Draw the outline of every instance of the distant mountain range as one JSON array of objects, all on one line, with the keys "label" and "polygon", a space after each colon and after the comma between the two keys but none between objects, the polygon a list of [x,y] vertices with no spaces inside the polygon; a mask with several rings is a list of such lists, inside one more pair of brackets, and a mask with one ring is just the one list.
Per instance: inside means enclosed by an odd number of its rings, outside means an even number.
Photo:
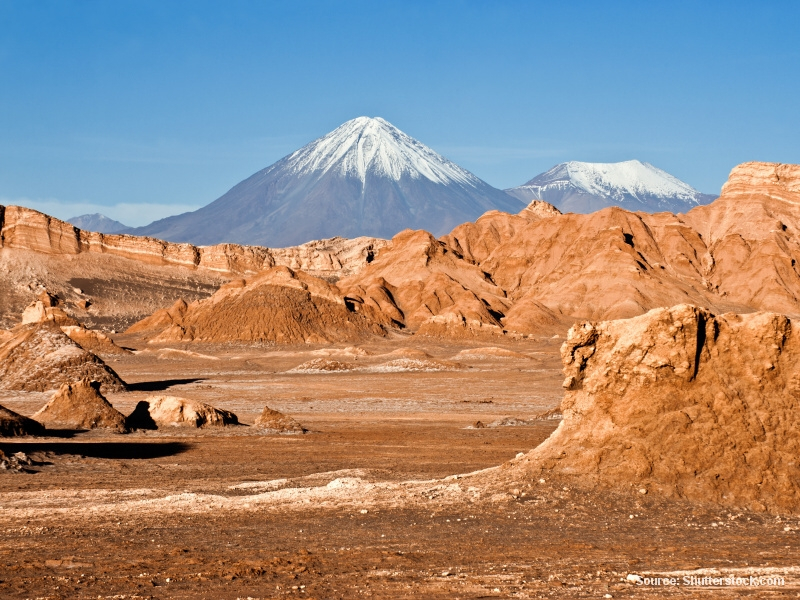
[{"label": "distant mountain range", "polygon": [[99,213],[87,214],[71,218],[66,221],[81,229],[85,230],[111,234],[115,233],[119,233],[129,229],[127,225]]},{"label": "distant mountain range", "polygon": [[199,245],[226,243],[284,247],[336,236],[351,238],[362,236],[390,238],[403,229],[424,229],[439,237],[460,224],[473,220],[493,209],[516,214],[532,200],[545,200],[564,212],[589,213],[614,205],[633,211],[682,213],[717,197],[702,193],[664,171],[639,160],[612,163],[565,162],[521,185],[504,191],[495,188],[380,118],[361,117],[351,120],[236,185],[224,195],[199,210],[168,217],[143,227],[129,228],[102,215],[86,215],[69,220],[81,228],[108,233],[125,233]]},{"label": "distant mountain range", "polygon": [[548,201],[563,212],[590,213],[609,206],[619,206],[631,211],[684,213],[696,206],[711,203],[717,196],[702,193],[668,173],[650,164],[636,160],[615,163],[590,163],[573,161],[560,164],[519,186],[504,191],[526,203],[534,199]]},{"label": "distant mountain range", "polygon": [[220,198],[199,210],[163,219],[144,227],[129,229],[126,233],[156,237],[170,241],[203,244],[230,242],[278,247],[295,245],[319,238],[368,236],[388,238],[407,228],[428,230],[436,235],[445,234],[461,223],[474,220],[490,209],[516,213],[526,206],[522,201],[493,187],[380,118],[359,117],[346,123],[238,184]]}]

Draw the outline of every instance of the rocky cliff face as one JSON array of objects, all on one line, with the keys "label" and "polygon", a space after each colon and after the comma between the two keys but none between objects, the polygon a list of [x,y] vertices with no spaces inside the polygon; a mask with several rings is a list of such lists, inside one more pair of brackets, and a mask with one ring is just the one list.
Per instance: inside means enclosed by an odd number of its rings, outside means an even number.
[{"label": "rocky cliff face", "polygon": [[800,424],[800,335],[795,322],[780,314],[717,315],[695,306],[682,305],[657,309],[634,319],[605,322],[588,322],[573,326],[562,348],[566,393],[562,405],[564,420],[552,436],[518,463],[518,468],[539,478],[541,472],[579,478],[582,482],[640,490],[752,509],[800,512],[800,438],[796,433]]},{"label": "rocky cliff face", "polygon": [[330,281],[355,273],[366,265],[387,242],[372,238],[318,240],[297,247],[273,249],[225,244],[207,247],[200,247],[126,235],[106,235],[80,230],[65,222],[26,208],[0,206],[0,271],[6,275],[0,279],[0,328],[19,324],[19,315],[44,289],[59,297],[62,309],[90,327],[121,330],[154,311],[170,305],[180,298],[190,302],[209,296],[223,283],[232,277],[253,274],[277,265],[303,270]]},{"label": "rocky cliff face", "polygon": [[361,269],[386,242],[375,238],[357,238],[350,240],[339,238],[315,241],[291,248],[270,249],[265,247],[224,244],[200,247],[184,243],[172,243],[152,238],[100,233],[81,230],[68,223],[31,209],[14,206],[0,207],[0,248],[24,249],[46,254],[73,255],[84,253],[106,254],[125,258],[142,263],[156,265],[173,265],[210,270],[226,274],[252,274],[277,265],[287,266],[325,277],[338,277],[351,274]]},{"label": "rocky cliff face", "polygon": [[727,182],[723,185],[722,195],[729,198],[734,196],[749,197],[761,197],[765,196],[793,203],[798,203],[796,194],[800,194],[800,165],[757,162],[748,162],[737,166],[732,171]]}]

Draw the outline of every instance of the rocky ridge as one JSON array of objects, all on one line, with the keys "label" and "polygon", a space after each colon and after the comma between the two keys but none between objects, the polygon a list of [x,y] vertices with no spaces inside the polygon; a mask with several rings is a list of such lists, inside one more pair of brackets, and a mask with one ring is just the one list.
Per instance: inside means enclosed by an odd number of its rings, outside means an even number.
[{"label": "rocky ridge", "polygon": [[24,249],[46,254],[73,255],[84,253],[95,253],[112,255],[143,263],[157,265],[172,265],[209,270],[225,274],[252,274],[277,265],[284,265],[324,277],[335,277],[359,271],[386,242],[380,239],[363,237],[353,239],[335,238],[311,241],[300,246],[273,249],[257,246],[245,246],[234,244],[221,244],[210,246],[196,246],[185,243],[173,243],[151,238],[120,234],[105,234],[82,230],[68,223],[31,209],[15,206],[0,206],[0,248]]},{"label": "rocky ridge", "polygon": [[40,299],[34,302],[23,311],[22,318],[22,325],[51,321],[58,325],[67,336],[85,350],[97,354],[130,354],[130,352],[116,345],[111,338],[101,332],[86,328],[75,319],[68,315],[58,304],[58,299],[45,291],[38,295]]},{"label": "rocky ridge", "polygon": [[[799,166],[770,163],[747,163],[735,167],[718,200],[680,215],[635,213],[618,208],[607,208],[592,214],[565,214],[538,200],[516,215],[492,211],[438,239],[424,231],[404,230],[378,250],[360,254],[360,267],[352,274],[330,262],[335,286],[303,272],[301,256],[293,249],[299,267],[278,282],[275,269],[262,280],[251,276],[237,293],[225,292],[212,301],[186,302],[191,314],[208,325],[211,337],[174,329],[163,341],[196,339],[322,341],[342,338],[325,332],[336,328],[313,322],[322,314],[291,291],[284,298],[276,290],[298,290],[292,279],[325,292],[351,315],[341,314],[341,324],[349,320],[361,334],[396,327],[429,335],[482,336],[562,333],[575,320],[624,318],[640,315],[653,308],[689,302],[716,312],[766,310],[792,315],[800,315],[800,217]],[[255,307],[282,305],[279,318],[273,324],[248,325],[248,319],[264,320]],[[232,326],[214,324],[202,314],[201,306],[223,309]],[[277,294],[271,300],[248,295],[257,280]],[[156,319],[168,319],[155,337],[176,320],[162,311]],[[228,307],[253,305],[245,318]],[[175,295],[161,306],[176,302]]]},{"label": "rocky ridge", "polygon": [[561,214],[554,210],[522,211],[519,216],[493,211],[437,240],[424,232],[401,232],[362,272],[339,281],[338,286],[362,305],[378,307],[398,324],[423,332],[506,331],[528,334],[559,329],[578,319],[613,319],[638,316],[653,308],[689,302],[719,312],[765,310],[800,316],[800,191],[800,166],[750,162],[735,168],[718,201],[695,208],[684,215],[632,213],[619,208],[607,208],[589,215]]}]

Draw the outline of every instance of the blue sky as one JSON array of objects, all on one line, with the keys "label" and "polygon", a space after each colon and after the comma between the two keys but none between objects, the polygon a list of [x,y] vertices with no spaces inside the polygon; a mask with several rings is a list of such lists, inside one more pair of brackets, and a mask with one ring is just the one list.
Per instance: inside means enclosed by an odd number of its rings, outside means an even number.
[{"label": "blue sky", "polygon": [[210,203],[241,180],[351,118],[362,115],[381,116],[498,188],[514,186],[565,160],[608,162],[637,158],[657,165],[705,192],[716,193],[734,165],[749,160],[800,162],[800,2],[646,2],[384,1],[286,2],[0,1],[0,203],[29,205],[63,218],[97,210],[134,226]]}]

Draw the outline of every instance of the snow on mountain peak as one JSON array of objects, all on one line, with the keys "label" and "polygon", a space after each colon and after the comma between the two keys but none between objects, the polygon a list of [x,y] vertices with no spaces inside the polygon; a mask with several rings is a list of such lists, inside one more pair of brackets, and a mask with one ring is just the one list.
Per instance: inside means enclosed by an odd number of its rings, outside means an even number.
[{"label": "snow on mountain peak", "polygon": [[399,181],[404,174],[414,179],[422,177],[439,184],[447,184],[453,182],[474,186],[481,182],[475,176],[398,129],[382,118],[359,117],[346,122],[328,134],[310,143],[287,157],[288,168],[291,172],[299,174],[337,170],[343,175],[355,177],[365,184],[367,173]]},{"label": "snow on mountain peak", "polygon": [[567,180],[588,193],[613,197],[620,195],[630,195],[636,197],[647,195],[662,197],[669,197],[692,200],[699,194],[697,190],[666,172],[648,163],[636,160],[614,163],[592,163],[573,161],[563,163],[537,177],[526,185],[533,185],[560,180]]}]

